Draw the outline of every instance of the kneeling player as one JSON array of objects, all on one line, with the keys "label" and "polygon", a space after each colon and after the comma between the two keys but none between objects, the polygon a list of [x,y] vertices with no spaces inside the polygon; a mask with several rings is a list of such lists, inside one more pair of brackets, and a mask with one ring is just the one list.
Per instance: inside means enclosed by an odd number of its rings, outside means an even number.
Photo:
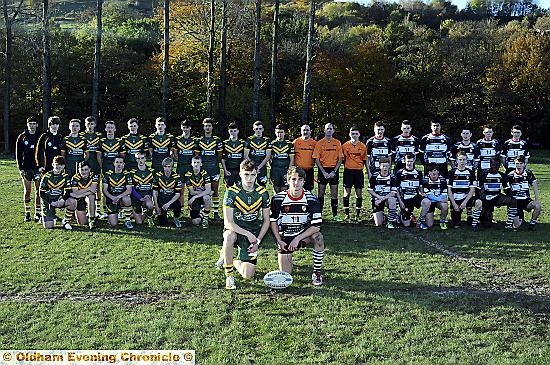
[{"label": "kneeling player", "polygon": [[457,167],[452,169],[449,174],[448,194],[451,210],[451,219],[453,227],[457,228],[461,226],[461,219],[462,211],[466,208],[471,208],[474,206],[475,182],[475,172],[467,167],[468,157],[465,151],[461,151],[457,153],[456,158]]},{"label": "kneeling player", "polygon": [[[482,174],[479,181],[481,209],[474,209],[473,216],[472,230],[477,231],[480,218],[484,225],[489,227],[492,223],[492,217],[495,207],[507,206],[507,213],[506,230],[515,230],[514,221],[517,223],[517,199],[505,195],[501,192],[507,188],[507,176],[503,173],[499,171],[500,167],[500,160],[497,158],[493,158],[490,163],[490,169]],[[476,202],[476,207],[478,206],[478,202]]]},{"label": "kneeling player", "polygon": [[77,221],[80,225],[84,225],[88,224],[90,229],[93,229],[95,225],[96,205],[96,196],[99,177],[95,174],[94,174],[88,161],[79,162],[78,169],[78,173],[74,175],[71,181],[72,191],[70,195],[77,200],[76,209],[76,215]]},{"label": "kneeling player", "polygon": [[191,212],[190,212],[192,223],[196,226],[202,223],[202,228],[208,228],[208,218],[211,204],[211,200],[210,196],[211,192],[211,186],[210,179],[206,171],[202,169],[202,158],[199,156],[194,156],[191,161],[192,167],[192,171],[187,172],[185,176],[185,185],[188,191],[188,206]]},{"label": "kneeling player", "polygon": [[445,178],[439,175],[439,166],[435,164],[427,166],[428,176],[424,177],[422,184],[424,198],[421,203],[422,207],[418,225],[419,229],[427,229],[434,225],[434,216],[435,208],[440,209],[440,227],[443,231],[447,229],[448,199],[448,193],[447,184]]},{"label": "kneeling player", "polygon": [[124,158],[122,155],[118,155],[114,160],[114,169],[105,172],[103,179],[103,194],[105,197],[109,224],[114,227],[118,224],[118,214],[121,209],[124,213],[125,221],[125,227],[128,229],[134,229],[131,220],[132,206],[130,196],[132,192],[133,184],[130,174],[124,171]]},{"label": "kneeling player", "polygon": [[149,226],[154,226],[153,215],[154,204],[152,199],[153,191],[153,186],[155,178],[155,174],[152,169],[148,168],[146,164],[146,158],[144,153],[140,151],[135,153],[135,159],[137,164],[137,168],[131,172],[131,176],[133,183],[133,185],[131,197],[134,217],[136,224],[142,224],[146,218]]},{"label": "kneeling player", "polygon": [[[261,241],[269,229],[270,220],[269,197],[267,190],[263,187],[256,184],[257,170],[253,162],[245,159],[240,166],[241,186],[233,185],[226,190],[224,198],[224,226],[222,254],[224,259],[224,268],[226,276],[226,289],[235,289],[234,268],[245,278],[251,278],[255,275],[258,248]],[[238,247],[237,259],[233,260],[234,245]]]},{"label": "kneeling player", "polygon": [[411,224],[414,208],[420,208],[423,197],[420,193],[423,176],[422,172],[415,168],[415,155],[411,153],[406,153],[403,158],[405,167],[396,171],[396,179],[398,188],[398,192],[397,196],[401,210],[402,223],[404,227],[409,227]]},{"label": "kneeling player", "polygon": [[[508,174],[508,185],[509,187],[508,194],[512,197],[516,199],[518,212],[521,215],[525,211],[532,211],[532,215],[529,224],[528,229],[534,232],[537,221],[537,219],[541,212],[541,207],[540,198],[537,181],[531,170],[525,168],[526,157],[520,155],[515,158],[515,170],[514,170]],[[533,187],[534,201],[530,195],[530,187]],[[517,224],[519,227],[519,217]]]},{"label": "kneeling player", "polygon": [[397,185],[396,180],[394,175],[390,173],[390,160],[387,158],[381,158],[379,161],[379,172],[375,172],[369,179],[369,186],[368,191],[372,198],[372,206],[375,224],[377,226],[383,225],[384,221],[384,208],[388,206],[388,217],[387,228],[392,229],[396,228],[397,220],[397,210],[396,212],[397,200],[396,196]]},{"label": "kneeling player", "polygon": [[325,248],[323,235],[320,231],[320,225],[322,221],[321,209],[317,198],[310,192],[303,189],[305,183],[306,173],[302,168],[291,166],[287,174],[288,190],[279,193],[274,196],[271,205],[271,228],[277,242],[278,250],[278,259],[279,269],[291,274],[293,266],[292,256],[295,251],[308,245],[313,245],[313,263],[312,284],[318,286],[322,285],[323,281],[321,273]]},{"label": "kneeling player", "polygon": [[63,228],[70,231],[72,228],[70,224],[76,208],[76,200],[69,196],[70,190],[70,184],[68,176],[64,173],[65,163],[64,157],[57,156],[53,158],[52,166],[52,170],[48,172],[42,177],[40,185],[40,192],[41,204],[43,211],[43,228],[50,229],[54,227],[56,214],[56,208],[66,208],[65,213],[65,217],[62,221]]},{"label": "kneeling player", "polygon": [[173,171],[174,164],[173,159],[168,157],[163,160],[162,163],[163,171],[157,173],[155,183],[153,187],[153,194],[155,206],[155,209],[158,215],[158,224],[165,227],[168,223],[167,213],[169,209],[173,211],[173,220],[175,228],[181,228],[181,223],[179,219],[181,212],[181,204],[179,199],[183,186],[181,178],[178,174]]}]

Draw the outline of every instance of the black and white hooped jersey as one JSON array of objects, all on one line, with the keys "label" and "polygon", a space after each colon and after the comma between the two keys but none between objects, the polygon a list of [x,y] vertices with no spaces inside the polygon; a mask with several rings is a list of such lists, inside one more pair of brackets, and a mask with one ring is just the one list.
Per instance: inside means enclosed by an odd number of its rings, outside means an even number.
[{"label": "black and white hooped jersey", "polygon": [[418,152],[419,148],[419,139],[412,135],[407,137],[402,135],[398,135],[391,140],[391,145],[390,145],[394,160],[396,165],[404,164],[404,158],[405,154],[410,153],[416,156]]},{"label": "black and white hooped jersey", "polygon": [[503,173],[499,171],[495,173],[489,171],[485,171],[481,176],[479,181],[479,185],[481,192],[481,197],[487,200],[491,200],[495,198],[501,194],[502,190],[506,188],[507,184],[507,176]]},{"label": "black and white hooped jersey", "polygon": [[458,152],[465,152],[467,156],[467,160],[466,167],[474,171],[477,167],[480,160],[480,156],[479,149],[477,144],[471,142],[467,145],[464,144],[463,141],[461,141],[454,144],[451,149],[451,154],[450,161],[456,161]]},{"label": "black and white hooped jersey", "polygon": [[431,194],[437,197],[447,193],[447,183],[445,178],[441,176],[436,180],[432,180],[429,176],[425,176],[422,181],[422,186],[423,192],[427,195]]},{"label": "black and white hooped jersey", "polygon": [[386,137],[379,139],[373,136],[366,141],[367,151],[367,159],[371,173],[379,171],[379,160],[383,157],[389,157],[390,153],[390,140]]},{"label": "black and white hooped jersey", "polygon": [[413,198],[419,194],[419,189],[422,183],[423,175],[420,171],[415,168],[412,170],[408,170],[405,168],[399,170],[396,174],[396,181],[398,186],[398,190],[402,199],[406,200]]},{"label": "black and white hooped jersey", "polygon": [[273,196],[271,204],[270,222],[276,222],[282,238],[289,238],[294,237],[303,232],[311,226],[320,226],[322,221],[321,208],[317,197],[308,191],[304,190],[302,196],[298,198],[294,198],[286,191],[280,192]]},{"label": "black and white hooped jersey", "polygon": [[536,180],[534,175],[531,170],[524,169],[523,173],[519,174],[516,170],[512,171],[507,175],[509,191],[510,195],[518,200],[522,200],[530,198],[530,188]]},{"label": "black and white hooped jersey", "polygon": [[379,195],[384,196],[392,192],[397,191],[397,183],[395,175],[391,174],[384,176],[381,175],[379,171],[369,178],[369,185],[368,190],[374,192]]},{"label": "black and white hooped jersey", "polygon": [[479,156],[480,160],[479,169],[484,172],[490,168],[490,161],[496,156],[500,155],[500,143],[495,139],[488,141],[484,139],[479,139],[477,143],[479,150]]},{"label": "black and white hooped jersey", "polygon": [[530,157],[528,149],[528,145],[527,141],[523,140],[518,140],[516,141],[512,139],[508,139],[508,140],[504,142],[502,148],[501,152],[501,156],[505,158],[505,169],[515,169],[515,161],[514,161],[517,156],[525,156],[526,159]]},{"label": "black and white hooped jersey", "polygon": [[468,168],[461,170],[457,168],[453,168],[449,174],[449,180],[448,185],[451,189],[454,199],[458,201],[465,199],[469,192],[471,187],[476,187],[476,181],[474,171]]},{"label": "black and white hooped jersey", "polygon": [[448,157],[451,147],[451,142],[449,137],[443,134],[435,134],[431,133],[426,135],[421,139],[419,147],[419,151],[423,154],[423,160],[425,165],[434,164],[446,164],[448,161]]}]

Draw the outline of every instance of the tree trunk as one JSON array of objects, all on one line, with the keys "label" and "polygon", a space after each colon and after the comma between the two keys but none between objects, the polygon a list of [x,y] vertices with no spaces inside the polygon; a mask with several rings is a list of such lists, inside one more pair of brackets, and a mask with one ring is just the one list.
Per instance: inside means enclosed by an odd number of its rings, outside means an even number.
[{"label": "tree trunk", "polygon": [[99,87],[100,79],[101,57],[102,31],[102,10],[103,0],[97,0],[97,27],[95,44],[94,57],[93,86],[92,84],[92,116],[95,118],[96,122],[99,122]]},{"label": "tree trunk", "polygon": [[303,100],[302,123],[308,123],[310,118],[311,90],[312,68],[314,53],[315,29],[315,0],[311,0],[307,42],[306,62],[306,66],[304,80],[303,96]]},{"label": "tree trunk", "polygon": [[11,97],[12,65],[12,49],[13,45],[12,21],[8,14],[8,7],[7,0],[3,0],[3,14],[6,26],[5,61],[4,77],[5,85],[3,105],[4,105],[3,112],[4,147],[4,153],[10,153],[10,120]]},{"label": "tree trunk", "polygon": [[207,116],[212,118],[213,100],[213,85],[214,59],[215,37],[215,0],[211,0],[210,5],[210,37],[208,53],[208,63],[207,86]]},{"label": "tree trunk", "polygon": [[168,86],[169,78],[169,35],[170,37],[169,27],[170,15],[169,10],[170,0],[164,0],[164,47],[163,70],[162,95],[163,116],[166,124],[168,121],[168,105],[169,91]]},{"label": "tree trunk", "polygon": [[49,20],[49,0],[43,0],[43,74],[43,131],[48,129],[47,123],[51,110],[51,64],[50,43]]},{"label": "tree trunk", "polygon": [[271,103],[270,114],[270,120],[272,128],[275,124],[276,120],[276,107],[277,85],[277,76],[278,54],[279,21],[279,14],[280,2],[279,0],[275,0],[274,7],[273,27],[272,42],[271,72],[271,86],[270,99]]},{"label": "tree trunk", "polygon": [[219,84],[218,107],[218,120],[221,126],[226,126],[226,88],[227,78],[226,74],[227,66],[227,0],[222,0],[222,23],[220,45],[221,49],[220,56],[220,69]]},{"label": "tree trunk", "polygon": [[254,57],[253,85],[253,106],[252,117],[254,121],[259,120],[260,116],[259,94],[260,86],[260,42],[261,20],[261,0],[256,0],[255,42]]}]

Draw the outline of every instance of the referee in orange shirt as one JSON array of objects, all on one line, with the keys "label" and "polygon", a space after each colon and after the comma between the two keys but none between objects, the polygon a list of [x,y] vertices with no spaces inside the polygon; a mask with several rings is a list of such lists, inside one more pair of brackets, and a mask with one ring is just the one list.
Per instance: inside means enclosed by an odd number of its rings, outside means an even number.
[{"label": "referee in orange shirt", "polygon": [[355,221],[358,221],[362,208],[362,190],[364,187],[364,176],[363,169],[366,164],[367,156],[367,149],[365,144],[359,141],[360,134],[359,130],[356,126],[352,126],[349,133],[350,139],[342,145],[344,160],[343,182],[344,190],[343,204],[345,213],[345,219],[350,220],[350,202],[349,195],[350,197],[352,187],[355,187],[356,207]]},{"label": "referee in orange shirt", "polygon": [[314,187],[314,169],[315,161],[313,157],[312,157],[316,142],[311,136],[311,129],[309,125],[305,124],[301,128],[301,137],[294,140],[294,165],[301,168],[306,172],[306,176],[304,185],[304,189],[312,192]]},{"label": "referee in orange shirt", "polygon": [[313,157],[318,168],[318,198],[322,211],[324,203],[324,197],[327,184],[330,184],[331,198],[331,207],[334,221],[342,221],[342,219],[338,214],[338,196],[339,168],[343,158],[341,142],[333,137],[334,129],[332,123],[327,123],[324,128],[325,137],[317,142],[313,153]]}]

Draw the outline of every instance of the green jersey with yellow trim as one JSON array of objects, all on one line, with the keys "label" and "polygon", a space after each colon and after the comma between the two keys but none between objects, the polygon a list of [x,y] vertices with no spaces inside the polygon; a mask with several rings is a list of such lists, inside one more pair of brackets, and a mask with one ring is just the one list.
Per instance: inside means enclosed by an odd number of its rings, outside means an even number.
[{"label": "green jersey with yellow trim", "polygon": [[292,142],[286,140],[278,141],[280,140],[275,140],[271,142],[272,151],[272,155],[271,168],[274,169],[287,170],[289,166],[290,162],[290,156],[294,154],[294,146]]},{"label": "green jersey with yellow trim", "polygon": [[129,170],[137,167],[137,163],[135,159],[135,153],[140,152],[144,152],[148,147],[148,141],[146,137],[142,135],[138,134],[133,134],[129,133],[121,138],[121,142],[122,148],[125,153],[125,169]]},{"label": "green jersey with yellow trim", "polygon": [[263,186],[255,185],[253,190],[249,192],[240,185],[233,185],[226,190],[224,197],[224,207],[231,208],[233,209],[233,218],[235,223],[240,227],[253,233],[257,233],[263,224],[262,210],[270,207],[270,200],[268,192]]},{"label": "green jersey with yellow trim", "polygon": [[271,149],[271,143],[267,137],[257,137],[254,135],[247,138],[245,148],[250,150],[249,154],[249,158],[258,166],[266,157],[267,151]]},{"label": "green jersey with yellow trim", "polygon": [[244,160],[244,155],[245,141],[241,139],[234,140],[228,139],[223,142],[223,157],[225,161],[226,168],[235,170],[240,168],[240,163]]},{"label": "green jersey with yellow trim", "polygon": [[168,176],[162,172],[158,172],[155,176],[155,181],[153,185],[153,189],[158,191],[158,197],[159,201],[163,204],[167,202],[173,198],[176,193],[181,193],[181,191],[183,186],[181,177],[175,172]]},{"label": "green jersey with yellow trim", "polygon": [[114,169],[114,161],[117,156],[122,152],[122,144],[119,138],[109,138],[105,137],[100,139],[100,143],[98,149],[102,156],[102,169],[104,174],[108,171]]},{"label": "green jersey with yellow trim", "polygon": [[110,170],[104,173],[103,184],[108,184],[108,190],[110,194],[114,195],[118,195],[125,191],[128,185],[133,185],[131,174],[124,171],[117,174],[114,170]]},{"label": "green jersey with yellow trim", "polygon": [[71,182],[71,187],[75,188],[75,187],[81,190],[85,189],[89,187],[93,184],[97,184],[99,180],[99,177],[95,174],[91,174],[86,178],[84,178],[79,172],[72,177]]},{"label": "green jersey with yellow trim", "polygon": [[137,169],[131,171],[131,177],[133,182],[133,186],[136,191],[143,197],[146,195],[151,195],[155,179],[155,174],[152,169],[147,167],[143,170]]},{"label": "green jersey with yellow trim", "polygon": [[185,179],[185,183],[188,189],[192,188],[196,190],[203,191],[205,190],[206,184],[210,184],[210,178],[206,172],[201,169],[198,174],[193,171],[186,172]]},{"label": "green jersey with yellow trim", "polygon": [[86,147],[85,152],[89,152],[89,161],[97,161],[97,152],[99,149],[100,141],[101,143],[102,134],[97,132],[93,132],[95,133],[84,133],[83,136],[86,141]]},{"label": "green jersey with yellow trim", "polygon": [[183,176],[191,169],[191,162],[192,158],[195,154],[195,150],[197,149],[196,142],[195,138],[190,136],[186,138],[182,135],[175,137],[175,142],[174,147],[175,147],[178,159],[177,163],[177,167],[176,171]]},{"label": "green jersey with yellow trim", "polygon": [[149,136],[149,148],[152,148],[152,167],[157,170],[162,169],[162,162],[165,158],[170,157],[171,149],[174,145],[174,138],[172,134],[166,133],[162,135],[154,133]]},{"label": "green jersey with yellow trim", "polygon": [[202,160],[202,164],[205,169],[212,169],[219,168],[219,154],[223,148],[223,144],[220,138],[216,136],[209,136],[211,137],[201,136],[197,141],[196,149],[196,153],[200,154]]},{"label": "green jersey with yellow trim", "polygon": [[56,201],[63,197],[67,192],[70,188],[70,182],[69,177],[66,173],[54,174],[52,171],[48,172],[42,177],[40,185],[40,196],[43,201],[50,203]]}]

